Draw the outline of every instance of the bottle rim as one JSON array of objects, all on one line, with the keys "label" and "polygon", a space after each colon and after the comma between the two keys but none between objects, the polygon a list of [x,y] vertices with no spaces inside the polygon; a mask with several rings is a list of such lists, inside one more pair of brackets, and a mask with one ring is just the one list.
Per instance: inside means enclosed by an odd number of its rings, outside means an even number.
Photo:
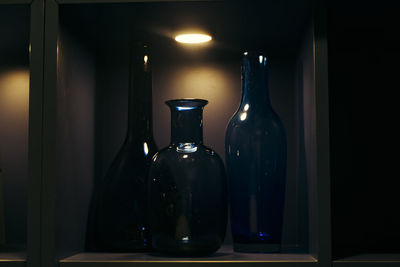
[{"label": "bottle rim", "polygon": [[178,108],[176,107],[194,108],[203,107],[208,104],[208,100],[203,99],[189,98],[183,98],[181,99],[174,99],[165,101],[165,105],[166,103],[169,107],[173,107]]}]

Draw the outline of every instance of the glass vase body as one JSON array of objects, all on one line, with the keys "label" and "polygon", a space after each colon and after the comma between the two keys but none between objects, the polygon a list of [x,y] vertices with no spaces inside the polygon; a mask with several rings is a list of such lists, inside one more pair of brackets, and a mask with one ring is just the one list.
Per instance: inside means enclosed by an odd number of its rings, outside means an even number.
[{"label": "glass vase body", "polygon": [[150,66],[150,58],[147,45],[140,42],[134,42],[131,46],[130,81],[128,100],[128,128],[125,140],[102,181],[95,185],[88,221],[86,244],[86,251],[129,252],[146,251],[151,248],[151,243],[146,212],[148,196],[147,184],[148,174],[152,156],[156,153],[157,149],[153,138],[152,123],[152,78]]},{"label": "glass vase body", "polygon": [[248,252],[276,252],[280,250],[284,204],[286,168],[286,136],[284,126],[270,104],[268,82],[268,65],[267,58],[260,53],[252,52],[247,52],[243,54],[242,65],[242,97],[240,107],[228,124],[225,139],[226,159],[230,197],[230,205],[231,225],[235,251]]},{"label": "glass vase body", "polygon": [[215,252],[221,245],[225,236],[227,221],[227,184],[224,166],[220,157],[211,149],[203,145],[202,130],[202,116],[203,108],[207,101],[198,99],[183,99],[166,101],[171,110],[171,144],[157,153],[153,158],[149,176],[150,188],[150,227],[152,234],[152,244],[154,249],[163,253],[168,253],[180,256],[187,256],[206,255]]}]

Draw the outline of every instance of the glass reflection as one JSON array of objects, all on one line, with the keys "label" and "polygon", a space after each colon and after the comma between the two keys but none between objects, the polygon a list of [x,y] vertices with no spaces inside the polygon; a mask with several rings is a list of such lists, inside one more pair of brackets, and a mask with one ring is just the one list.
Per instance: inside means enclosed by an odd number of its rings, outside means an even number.
[{"label": "glass reflection", "polygon": [[246,120],[247,116],[247,114],[248,113],[245,112],[241,113],[240,118],[241,122],[242,121]]},{"label": "glass reflection", "polygon": [[147,156],[149,152],[149,150],[148,146],[146,142],[143,143],[143,148],[145,156]]}]

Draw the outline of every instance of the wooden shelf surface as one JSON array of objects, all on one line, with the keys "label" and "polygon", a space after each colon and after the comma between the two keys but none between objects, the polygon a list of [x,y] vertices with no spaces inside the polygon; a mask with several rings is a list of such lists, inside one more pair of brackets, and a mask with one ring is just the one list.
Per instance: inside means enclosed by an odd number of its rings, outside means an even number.
[{"label": "wooden shelf surface", "polygon": [[264,264],[267,262],[272,264],[268,266],[293,266],[294,263],[297,266],[314,266],[318,261],[312,256],[308,254],[283,254],[279,253],[275,254],[247,253],[239,253],[233,252],[231,247],[228,246],[221,249],[213,255],[208,257],[183,258],[173,257],[168,257],[155,254],[139,253],[80,253],[64,259],[60,261],[60,267],[73,266],[86,266],[84,267],[95,266],[101,267],[108,266],[147,266],[163,264],[179,264],[179,266],[195,265],[200,266],[207,264],[207,266],[213,265],[230,264],[234,263],[236,266],[240,265],[244,266],[250,264]]},{"label": "wooden shelf surface", "polygon": [[22,267],[26,266],[26,252],[22,251],[0,251],[0,267]]}]

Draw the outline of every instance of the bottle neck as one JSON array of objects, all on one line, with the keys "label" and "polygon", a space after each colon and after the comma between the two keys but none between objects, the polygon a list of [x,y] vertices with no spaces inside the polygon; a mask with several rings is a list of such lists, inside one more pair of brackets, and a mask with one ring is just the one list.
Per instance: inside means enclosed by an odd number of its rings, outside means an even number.
[{"label": "bottle neck", "polygon": [[171,110],[171,144],[187,143],[202,144],[203,142],[202,112],[202,108],[198,108],[191,110]]},{"label": "bottle neck", "polygon": [[261,110],[266,110],[271,108],[269,93],[269,82],[267,58],[260,53],[252,52],[245,52],[242,61],[242,97],[241,106],[252,105],[252,109]]},{"label": "bottle neck", "polygon": [[169,105],[171,111],[171,144],[177,145],[188,144],[203,144],[203,109],[207,102],[206,100],[193,99],[189,100],[186,99],[182,100],[173,100],[165,102]]},{"label": "bottle neck", "polygon": [[130,70],[129,90],[128,97],[128,122],[127,141],[132,142],[136,140],[141,141],[147,138],[151,138],[153,133],[152,130],[152,75],[150,65],[150,58],[147,46],[140,43],[135,43],[132,47],[131,51]]}]

